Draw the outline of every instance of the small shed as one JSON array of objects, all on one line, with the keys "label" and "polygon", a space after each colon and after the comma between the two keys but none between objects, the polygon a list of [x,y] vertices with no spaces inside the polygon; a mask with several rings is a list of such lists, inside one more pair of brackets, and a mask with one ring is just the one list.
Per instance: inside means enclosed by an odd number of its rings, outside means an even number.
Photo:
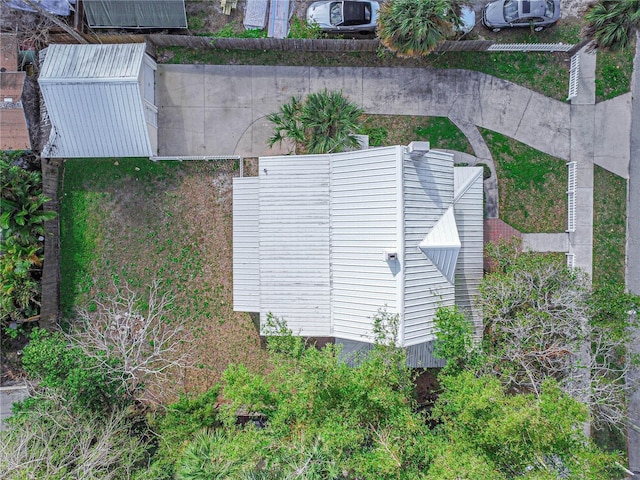
[{"label": "small shed", "polygon": [[52,45],[48,47],[38,82],[40,86],[52,127],[49,140],[42,153],[42,157],[55,158],[128,157],[151,157],[157,154],[157,108],[155,104],[155,74],[157,67],[155,61],[145,53],[146,44],[106,44],[102,45]]},{"label": "small shed", "polygon": [[374,340],[374,318],[381,308],[399,317],[398,343],[407,348],[410,365],[430,368],[442,363],[432,355],[436,329],[434,320],[438,307],[456,305],[467,312],[480,332],[481,318],[473,303],[483,272],[483,192],[482,169],[477,167],[454,167],[452,154],[430,149],[427,142],[416,142],[408,147],[396,146],[325,155],[262,157],[259,162],[259,176],[233,179],[233,236],[234,310],[260,313],[261,325],[270,314],[282,317],[295,334],[311,337],[332,337],[348,351],[366,349]]},{"label": "small shed", "polygon": [[22,96],[26,73],[18,70],[18,42],[15,34],[1,33],[0,38],[0,150],[31,150],[31,145],[22,100]]},{"label": "small shed", "polygon": [[140,29],[187,29],[187,21],[184,0],[82,0],[88,25],[93,28],[117,28]]}]

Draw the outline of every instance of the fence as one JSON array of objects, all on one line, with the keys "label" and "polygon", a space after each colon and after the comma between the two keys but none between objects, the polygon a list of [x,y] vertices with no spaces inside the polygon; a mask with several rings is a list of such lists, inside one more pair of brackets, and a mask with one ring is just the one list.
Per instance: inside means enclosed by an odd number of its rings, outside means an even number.
[{"label": "fence", "polygon": [[[205,50],[213,49],[236,50],[312,51],[317,52],[377,52],[381,45],[378,39],[307,39],[245,38],[221,38],[185,35],[153,34],[146,35],[134,34],[117,35],[111,34],[81,34],[90,43],[140,43],[146,41],[150,47],[181,47]],[[446,41],[441,43],[434,52],[440,53],[460,51],[493,52],[504,51],[547,52],[553,53],[570,51],[575,45],[561,43],[551,44],[503,44],[479,40],[468,40],[464,41]],[[78,43],[73,37],[65,33],[52,34],[51,43]]]},{"label": "fence", "polygon": [[513,43],[509,44],[493,43],[486,51],[509,51],[532,52],[567,52],[573,49],[574,45],[573,44],[555,43]]},{"label": "fence", "polygon": [[576,97],[578,93],[579,78],[580,70],[580,56],[578,52],[571,57],[570,71],[569,90],[567,100],[568,101]]},{"label": "fence", "polygon": [[574,232],[576,228],[576,202],[575,198],[576,192],[576,183],[577,163],[575,161],[567,163],[568,169],[568,187],[567,191],[568,201],[568,214],[567,218],[568,222],[567,232]]},{"label": "fence", "polygon": [[571,253],[567,253],[566,256],[566,260],[567,268],[570,269],[574,269],[575,267],[575,254]]}]

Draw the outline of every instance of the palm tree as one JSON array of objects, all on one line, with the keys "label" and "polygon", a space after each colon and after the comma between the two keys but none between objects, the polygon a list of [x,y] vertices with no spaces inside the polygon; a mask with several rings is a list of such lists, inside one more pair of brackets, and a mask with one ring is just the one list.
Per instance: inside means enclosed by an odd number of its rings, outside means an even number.
[{"label": "palm tree", "polygon": [[273,135],[269,139],[268,144],[271,148],[276,143],[282,144],[285,139],[293,142],[297,153],[304,153],[315,154],[339,152],[349,148],[356,148],[360,145],[356,135],[360,130],[363,110],[344,96],[341,91],[323,91],[309,94],[304,101],[292,96],[289,103],[282,105],[279,112],[266,116],[274,125]]},{"label": "palm tree", "polygon": [[381,5],[378,18],[378,34],[383,45],[403,57],[427,55],[437,47],[441,42],[454,35],[456,26],[461,24],[459,13],[461,5],[466,2],[458,0],[389,0]]},{"label": "palm tree", "polygon": [[601,47],[624,48],[629,45],[632,35],[632,31],[639,25],[640,19],[640,0],[600,0],[587,11],[585,18],[588,23],[587,28],[587,35],[594,38],[597,45]]}]

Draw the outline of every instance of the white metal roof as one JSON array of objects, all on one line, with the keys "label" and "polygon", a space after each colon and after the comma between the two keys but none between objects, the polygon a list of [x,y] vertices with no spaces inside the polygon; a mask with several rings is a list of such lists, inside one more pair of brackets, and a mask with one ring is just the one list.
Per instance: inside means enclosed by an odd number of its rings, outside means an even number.
[{"label": "white metal roof", "polygon": [[453,205],[451,205],[430,231],[419,245],[421,251],[438,269],[447,279],[450,283],[454,284],[454,276],[457,260],[461,245],[454,215]]},{"label": "white metal roof", "polygon": [[[411,150],[397,146],[318,156],[289,156],[260,158],[259,178],[238,178],[234,184],[234,263],[240,269],[234,277],[234,309],[246,310],[248,294],[243,288],[259,293],[259,301],[251,300],[252,311],[260,311],[262,319],[268,313],[283,317],[295,334],[306,336],[329,336],[359,342],[373,342],[373,319],[381,307],[400,316],[400,343],[405,346],[416,345],[433,340],[435,335],[433,319],[438,308],[460,302],[467,306],[472,304],[465,287],[477,284],[482,273],[482,170],[474,167],[462,172],[453,166],[453,155],[444,152]],[[251,237],[256,231],[246,221],[255,216],[257,225],[259,274],[248,266],[257,259],[250,246],[256,244]],[[256,197],[246,198],[250,190]]]},{"label": "white metal roof", "polygon": [[115,45],[52,45],[48,48],[40,76],[38,80],[52,127],[49,141],[41,155],[56,158],[130,157],[148,157],[153,155],[139,79],[143,68],[145,44],[119,44]]},{"label": "white metal roof", "polygon": [[60,45],[58,44],[50,45],[47,50],[46,58],[38,79],[39,84],[73,80],[87,80],[93,82],[110,79],[117,80],[133,80],[137,81],[146,47],[144,43],[131,44]]}]

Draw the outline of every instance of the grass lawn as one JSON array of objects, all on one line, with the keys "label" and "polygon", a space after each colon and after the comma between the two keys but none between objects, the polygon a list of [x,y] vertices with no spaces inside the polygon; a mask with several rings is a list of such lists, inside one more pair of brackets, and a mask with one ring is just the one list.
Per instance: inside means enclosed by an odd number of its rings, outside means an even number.
[{"label": "grass lawn", "polygon": [[126,281],[134,290],[143,291],[153,279],[162,280],[164,289],[172,293],[175,314],[185,318],[194,338],[195,366],[165,390],[174,396],[181,391],[202,391],[214,385],[229,362],[241,362],[253,368],[261,368],[264,357],[259,337],[249,315],[232,311],[232,177],[238,172],[235,161],[205,162],[152,162],[147,159],[89,159],[66,161],[60,217],[61,225],[61,303],[65,317],[71,319],[74,308],[90,304],[92,298],[113,289],[113,285]]},{"label": "grass lawn", "polygon": [[497,172],[499,188],[499,206],[500,218],[523,233],[544,232],[565,232],[567,225],[567,199],[566,194],[568,173],[565,161],[538,151],[506,136],[481,128],[482,133],[494,159]]},{"label": "grass lawn", "polygon": [[602,101],[607,100],[630,91],[631,78],[633,70],[633,60],[635,52],[635,41],[631,46],[624,50],[598,50],[597,54],[596,69],[596,101]]},{"label": "grass lawn", "polygon": [[447,117],[402,116],[398,115],[364,115],[364,126],[363,133],[369,136],[369,146],[408,145],[411,141],[428,140],[433,148],[455,150],[473,154],[470,144],[464,135]]},{"label": "grass lawn", "polygon": [[259,65],[321,66],[384,67],[421,67],[466,69],[478,71],[511,81],[553,98],[564,101],[568,93],[569,67],[568,62],[563,54],[511,52],[451,52],[430,55],[419,59],[401,59],[390,55],[365,52],[334,53],[330,52],[306,52],[219,50],[198,50],[181,47],[158,48],[160,63],[187,64],[236,64]]},{"label": "grass lawn", "polygon": [[593,247],[593,278],[597,283],[614,282],[625,283],[626,222],[627,180],[612,173],[598,166],[594,166],[594,204]]}]

